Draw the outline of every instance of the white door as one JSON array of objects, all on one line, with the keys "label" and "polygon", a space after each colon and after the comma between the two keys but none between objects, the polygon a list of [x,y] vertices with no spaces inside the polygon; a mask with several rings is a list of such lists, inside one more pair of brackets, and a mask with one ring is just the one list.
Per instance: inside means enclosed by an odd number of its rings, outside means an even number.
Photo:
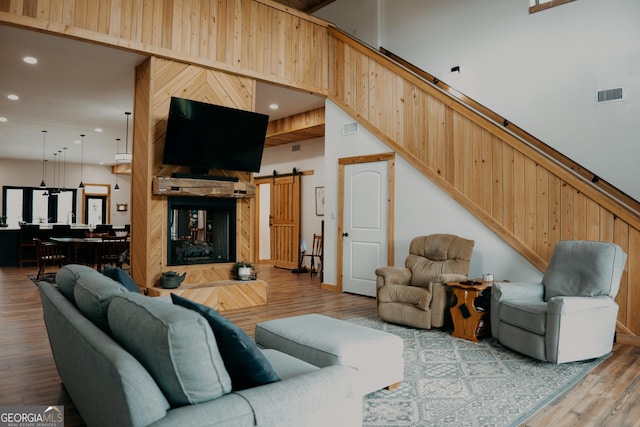
[{"label": "white door", "polygon": [[343,291],[358,294],[376,297],[376,282],[375,269],[387,265],[387,253],[388,171],[388,165],[386,161],[359,163],[345,166],[344,178],[343,223]]}]

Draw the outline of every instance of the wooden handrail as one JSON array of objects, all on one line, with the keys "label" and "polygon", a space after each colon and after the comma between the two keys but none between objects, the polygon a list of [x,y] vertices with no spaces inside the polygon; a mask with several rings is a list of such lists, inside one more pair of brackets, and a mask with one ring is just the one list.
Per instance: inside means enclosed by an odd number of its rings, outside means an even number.
[{"label": "wooden handrail", "polygon": [[380,52],[393,61],[437,87],[462,103],[477,111],[494,122],[502,126],[511,133],[565,167],[592,184],[606,195],[624,206],[636,215],[640,217],[640,202],[620,190],[616,187],[556,150],[509,121],[506,117],[500,115],[455,89],[439,79],[382,47],[380,47]]}]

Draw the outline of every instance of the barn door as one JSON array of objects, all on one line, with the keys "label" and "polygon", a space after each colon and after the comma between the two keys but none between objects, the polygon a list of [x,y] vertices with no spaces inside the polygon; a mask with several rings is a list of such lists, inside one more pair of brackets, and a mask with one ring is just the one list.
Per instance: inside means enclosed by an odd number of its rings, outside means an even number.
[{"label": "barn door", "polygon": [[276,267],[285,268],[297,268],[300,251],[300,214],[301,210],[300,201],[300,175],[295,174],[290,176],[274,177],[271,187],[270,220],[270,243],[271,259]]}]

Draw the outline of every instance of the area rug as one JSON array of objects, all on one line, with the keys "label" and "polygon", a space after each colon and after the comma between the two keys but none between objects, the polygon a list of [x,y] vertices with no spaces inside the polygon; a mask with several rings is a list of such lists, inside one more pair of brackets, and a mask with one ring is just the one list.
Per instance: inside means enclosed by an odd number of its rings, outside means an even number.
[{"label": "area rug", "polygon": [[364,400],[363,415],[363,426],[517,426],[554,399],[575,385],[606,357],[594,360],[557,365],[538,361],[519,354],[503,347],[494,338],[486,338],[477,343],[453,337],[448,333],[440,330],[427,331],[385,323],[374,317],[351,318],[349,322],[395,334],[403,338],[405,366],[404,380],[400,386],[393,390],[381,390],[367,395]]},{"label": "area rug", "polygon": [[46,281],[50,283],[55,283],[55,281],[56,273],[51,272],[47,273],[45,272],[42,280],[38,280],[36,275],[27,275],[30,280],[35,284],[36,284],[40,281]]}]

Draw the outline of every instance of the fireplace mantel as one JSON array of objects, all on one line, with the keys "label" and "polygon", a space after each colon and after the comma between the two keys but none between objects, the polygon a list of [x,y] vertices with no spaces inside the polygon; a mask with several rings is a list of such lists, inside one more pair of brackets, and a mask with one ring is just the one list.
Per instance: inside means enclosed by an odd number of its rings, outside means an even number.
[{"label": "fireplace mantel", "polygon": [[153,178],[153,194],[167,196],[197,196],[227,198],[254,198],[256,194],[256,185],[252,183],[225,181],[219,181],[203,179],[183,178],[157,176]]}]

